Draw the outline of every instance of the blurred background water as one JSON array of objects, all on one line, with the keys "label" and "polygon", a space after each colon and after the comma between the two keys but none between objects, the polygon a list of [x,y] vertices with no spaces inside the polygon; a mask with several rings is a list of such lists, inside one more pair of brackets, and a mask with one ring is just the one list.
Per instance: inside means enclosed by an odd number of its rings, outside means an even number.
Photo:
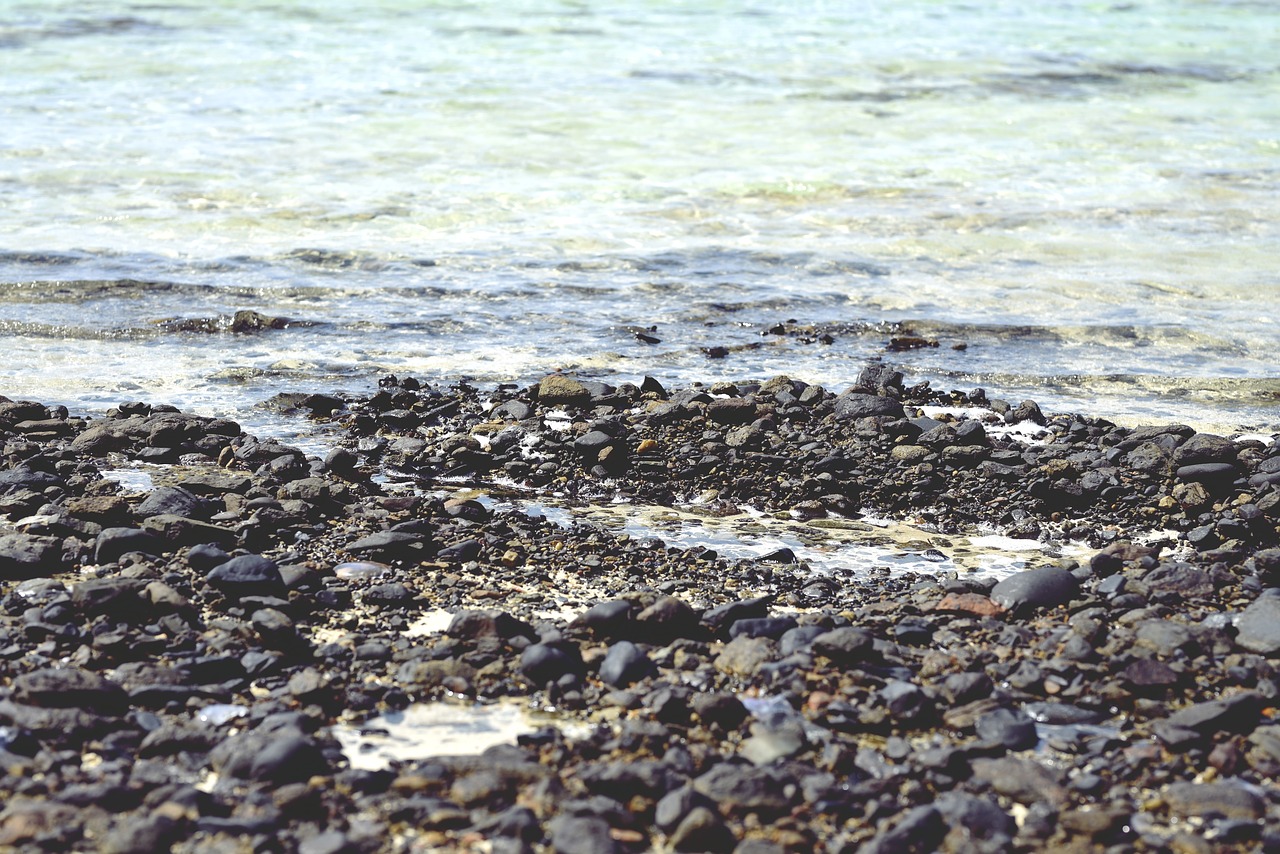
[{"label": "blurred background water", "polygon": [[[531,381],[556,368],[615,382],[651,374],[666,383],[788,375],[841,390],[868,360],[881,358],[918,380],[1138,423],[1172,419],[1219,430],[1280,430],[1280,274],[1280,4],[1157,0],[1116,3],[911,0],[796,3],[514,0],[498,3],[318,0],[137,3],[0,0],[0,394],[95,411],[134,398],[254,421],[253,406],[280,391],[369,390],[384,371],[435,380]],[[233,331],[238,310],[295,320],[288,328]]]}]

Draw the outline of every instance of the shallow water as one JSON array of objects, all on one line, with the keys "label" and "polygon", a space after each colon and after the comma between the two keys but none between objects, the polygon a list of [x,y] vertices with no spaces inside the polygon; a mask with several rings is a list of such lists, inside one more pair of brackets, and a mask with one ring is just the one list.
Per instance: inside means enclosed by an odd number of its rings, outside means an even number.
[{"label": "shallow water", "polygon": [[[617,381],[652,374],[666,383],[786,374],[839,389],[874,357],[947,388],[987,387],[1000,394],[1132,421],[1177,420],[1222,430],[1280,428],[1274,251],[1280,244],[1280,101],[1275,100],[1280,12],[1274,4],[1161,0],[1111,5],[905,2],[866,5],[612,2],[420,3],[259,2],[135,4],[79,1],[0,5],[0,393],[98,410],[135,397],[221,414],[238,413],[282,390],[368,389],[381,372],[526,383],[558,367]],[[241,309],[303,321],[284,329],[233,333],[230,318]],[[818,327],[809,334],[765,334],[789,318]],[[889,339],[911,334],[939,345],[888,351]],[[289,429],[267,409],[247,416],[253,426]]]}]

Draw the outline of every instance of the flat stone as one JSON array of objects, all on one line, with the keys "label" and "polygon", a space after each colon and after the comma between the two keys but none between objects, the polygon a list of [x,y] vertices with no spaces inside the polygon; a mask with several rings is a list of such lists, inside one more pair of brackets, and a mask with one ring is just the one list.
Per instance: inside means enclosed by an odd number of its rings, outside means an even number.
[{"label": "flat stone", "polygon": [[574,379],[560,375],[550,375],[541,380],[538,387],[538,399],[541,404],[550,406],[563,405],[581,405],[587,403],[591,396],[590,391],[580,382]]},{"label": "flat stone", "polygon": [[1228,779],[1217,782],[1207,783],[1179,782],[1171,784],[1162,796],[1171,814],[1183,818],[1197,818],[1220,816],[1233,820],[1250,821],[1260,820],[1266,814],[1266,800],[1256,788],[1240,780]]},{"label": "flat stone", "polygon": [[1280,596],[1265,596],[1258,599],[1240,613],[1235,623],[1237,631],[1236,643],[1246,650],[1268,656],[1273,656],[1280,652]]},{"label": "flat stone", "polygon": [[12,580],[51,576],[66,569],[67,565],[63,555],[61,539],[53,537],[16,533],[0,536],[0,579]]},{"label": "flat stone", "polygon": [[64,668],[46,668],[19,675],[13,681],[13,697],[17,702],[45,708],[85,708],[98,712],[118,712],[127,707],[127,694],[120,686],[95,673],[70,667]]},{"label": "flat stone", "polygon": [[835,399],[834,414],[841,419],[851,420],[868,417],[883,416],[894,418],[902,418],[904,414],[903,406],[899,401],[891,397],[854,392],[846,392]]},{"label": "flat stone", "polygon": [[997,583],[991,593],[991,599],[997,604],[1013,612],[1054,607],[1067,603],[1077,594],[1078,581],[1069,571],[1060,567],[1043,567],[1017,573]]}]

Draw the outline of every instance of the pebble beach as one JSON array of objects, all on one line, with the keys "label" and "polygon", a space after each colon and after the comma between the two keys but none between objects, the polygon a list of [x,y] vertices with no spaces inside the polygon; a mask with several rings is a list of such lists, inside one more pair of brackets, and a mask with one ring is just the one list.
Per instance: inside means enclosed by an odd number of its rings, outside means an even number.
[{"label": "pebble beach", "polygon": [[[243,432],[236,422],[133,401],[94,418],[29,401],[0,402],[3,438],[0,635],[2,650],[0,846],[29,851],[558,851],[1239,851],[1280,845],[1280,806],[1272,782],[1280,755],[1275,709],[1280,566],[1280,449],[1274,440],[1229,439],[1175,424],[1126,429],[1095,417],[1044,412],[1034,401],[1004,402],[993,391],[941,392],[873,364],[847,389],[829,390],[788,378],[667,388],[656,379],[616,386],[561,374],[487,390],[386,376],[375,395],[283,395],[275,405],[330,431],[334,446],[323,458]],[[583,504],[650,503],[704,518],[838,531],[890,512],[918,527],[918,539],[896,547],[944,560],[959,538],[985,524],[1033,542],[1080,544],[1082,559],[1036,554],[998,580],[980,571],[817,571],[788,548],[737,559],[550,513]]]}]

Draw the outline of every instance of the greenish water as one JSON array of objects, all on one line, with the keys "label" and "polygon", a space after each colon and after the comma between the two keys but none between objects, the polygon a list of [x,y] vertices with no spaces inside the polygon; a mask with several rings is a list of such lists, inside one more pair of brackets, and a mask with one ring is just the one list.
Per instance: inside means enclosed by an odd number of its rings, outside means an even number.
[{"label": "greenish water", "polygon": [[[839,388],[875,357],[943,387],[977,387],[1130,421],[1171,419],[1232,428],[1280,430],[1276,252],[1280,244],[1280,6],[1255,2],[862,3],[592,2],[430,3],[0,2],[0,393],[95,408],[138,397],[226,413],[286,390],[371,387],[380,372],[524,382],[559,367],[618,381],[651,373],[666,382],[787,374]],[[307,324],[249,334],[228,331],[239,309],[303,320]],[[831,344],[800,334],[761,334],[789,319],[830,332]],[[889,338],[911,332],[939,346],[888,352]],[[222,319],[197,333],[177,320]]]}]

